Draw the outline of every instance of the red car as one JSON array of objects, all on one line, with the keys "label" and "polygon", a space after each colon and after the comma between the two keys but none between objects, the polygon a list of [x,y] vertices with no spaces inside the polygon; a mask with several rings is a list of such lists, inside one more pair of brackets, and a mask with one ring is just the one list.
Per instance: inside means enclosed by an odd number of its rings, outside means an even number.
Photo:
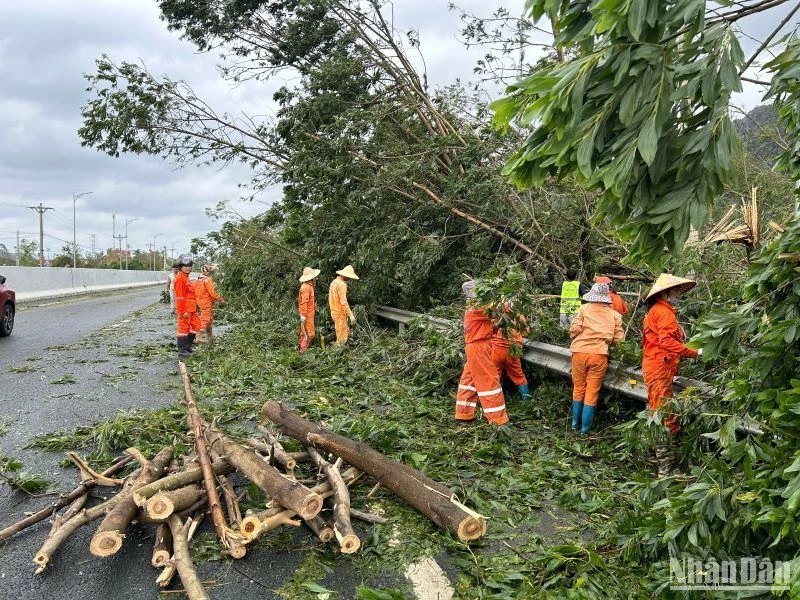
[{"label": "red car", "polygon": [[6,278],[0,275],[0,308],[2,311],[0,314],[0,337],[4,337],[10,335],[13,329],[15,314],[15,292],[5,286]]}]

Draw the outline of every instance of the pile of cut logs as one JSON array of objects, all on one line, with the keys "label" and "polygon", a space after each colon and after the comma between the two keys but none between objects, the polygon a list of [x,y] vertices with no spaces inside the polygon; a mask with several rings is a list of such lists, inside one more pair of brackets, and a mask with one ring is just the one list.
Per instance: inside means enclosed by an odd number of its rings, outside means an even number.
[{"label": "pile of cut logs", "polygon": [[[189,548],[192,536],[205,515],[210,514],[217,536],[228,554],[235,559],[245,556],[247,545],[265,532],[283,525],[299,526],[305,524],[324,542],[336,541],[342,553],[357,553],[361,543],[351,524],[352,518],[374,523],[384,522],[383,517],[351,508],[349,486],[369,476],[376,482],[369,496],[382,486],[431,519],[437,525],[466,541],[477,539],[486,533],[486,519],[458,502],[450,490],[416,470],[384,456],[364,443],[345,438],[305,419],[276,402],[270,401],[262,407],[261,439],[253,438],[241,445],[202,418],[193,399],[188,371],[180,362],[194,453],[178,462],[173,457],[173,447],[164,448],[151,461],[134,447],[99,474],[74,452],[67,453],[80,470],[82,483],[70,493],[62,495],[54,504],[0,531],[1,541],[30,526],[54,516],[49,534],[34,558],[38,573],[45,569],[59,546],[79,527],[101,519],[90,544],[90,552],[97,557],[109,557],[121,549],[128,527],[134,522],[157,526],[151,564],[162,570],[156,581],[162,587],[168,586],[177,571],[188,597],[194,600],[208,597],[193,565]],[[228,476],[238,471],[270,498],[262,510],[241,515],[240,502],[246,492],[238,493]],[[303,443],[305,452],[286,452],[273,431],[262,426],[270,420],[280,432]],[[87,509],[91,489],[101,486],[119,489],[112,497]],[[314,463],[316,479],[304,482],[296,473],[298,462]],[[326,520],[320,514],[328,497],[332,506],[332,517]],[[123,479],[115,477],[135,461],[139,466]]]}]

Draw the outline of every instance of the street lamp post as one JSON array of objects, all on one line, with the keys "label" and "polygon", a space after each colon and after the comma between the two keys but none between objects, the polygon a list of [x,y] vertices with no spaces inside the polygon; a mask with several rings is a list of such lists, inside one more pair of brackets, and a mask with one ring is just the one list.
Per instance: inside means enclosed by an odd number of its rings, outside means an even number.
[{"label": "street lamp post", "polygon": [[129,246],[128,241],[128,224],[134,221],[138,220],[138,218],[133,218],[131,219],[126,219],[125,232],[126,253],[125,260],[125,270],[128,270]]},{"label": "street lamp post", "polygon": [[161,236],[163,234],[154,234],[153,239],[153,253],[152,257],[153,261],[153,271],[155,271],[156,270],[155,265],[155,256],[157,248],[156,247],[156,238]]},{"label": "street lamp post", "polygon": [[78,194],[73,193],[73,236],[72,269],[76,268],[76,250],[77,246],[76,241],[76,201],[78,198],[94,193],[90,191]]}]

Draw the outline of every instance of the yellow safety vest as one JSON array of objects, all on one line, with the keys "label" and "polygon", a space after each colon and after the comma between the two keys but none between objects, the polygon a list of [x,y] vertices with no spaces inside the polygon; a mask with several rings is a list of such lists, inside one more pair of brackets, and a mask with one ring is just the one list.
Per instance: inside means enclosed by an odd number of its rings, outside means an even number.
[{"label": "yellow safety vest", "polygon": [[565,281],[562,285],[560,307],[560,314],[571,316],[575,315],[579,312],[581,304],[580,297],[580,283],[577,281]]}]

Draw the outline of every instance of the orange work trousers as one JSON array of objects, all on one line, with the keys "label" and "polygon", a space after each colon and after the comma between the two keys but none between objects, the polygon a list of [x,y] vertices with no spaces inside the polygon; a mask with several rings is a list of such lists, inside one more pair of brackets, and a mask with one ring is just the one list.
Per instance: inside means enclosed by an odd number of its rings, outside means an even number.
[{"label": "orange work trousers", "polygon": [[307,330],[307,333],[309,338],[308,342],[309,346],[313,340],[315,336],[315,330],[314,313],[306,316],[306,321],[300,324],[300,344],[302,345]]},{"label": "orange work trousers", "polygon": [[347,341],[349,337],[350,329],[348,322],[348,316],[345,312],[340,314],[331,314],[335,325],[336,339],[336,344],[341,344]]},{"label": "orange work trousers", "polygon": [[608,366],[608,356],[601,354],[574,352],[572,358],[573,400],[581,402],[588,406],[596,406],[598,400],[600,388]]},{"label": "orange work trousers", "polygon": [[204,330],[213,323],[213,303],[203,304],[198,303],[198,307],[200,310],[200,329]]},{"label": "orange work trousers", "polygon": [[187,318],[182,318],[180,313],[177,318],[177,337],[184,337],[191,333],[191,334],[195,334],[199,332],[201,326],[201,322],[196,312],[189,312]]},{"label": "orange work trousers", "polygon": [[[663,404],[665,399],[673,398],[673,379],[678,373],[679,357],[671,358],[664,356],[657,356],[650,358],[646,358],[643,362],[643,377],[648,395],[648,402],[651,413],[660,408]],[[680,430],[679,420],[676,414],[670,413],[664,420],[664,424],[672,435],[676,435]]]},{"label": "orange work trousers", "polygon": [[498,377],[501,382],[504,372],[516,386],[527,385],[527,380],[522,368],[520,357],[512,357],[509,353],[509,346],[499,345],[495,343],[492,348],[494,364],[498,372]]},{"label": "orange work trousers", "polygon": [[509,421],[502,389],[496,368],[492,359],[492,346],[490,338],[466,344],[466,362],[460,379],[456,401],[455,419],[462,421],[474,420],[477,405],[479,401],[484,414],[489,422],[498,425],[503,425]]}]

